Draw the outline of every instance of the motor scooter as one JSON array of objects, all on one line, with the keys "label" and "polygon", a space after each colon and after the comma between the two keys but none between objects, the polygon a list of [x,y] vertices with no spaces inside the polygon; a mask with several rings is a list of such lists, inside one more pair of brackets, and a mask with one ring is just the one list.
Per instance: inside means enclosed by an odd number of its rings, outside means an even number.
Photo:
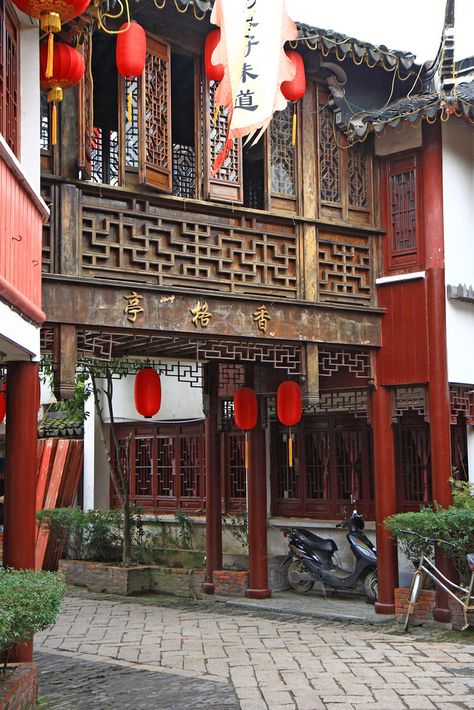
[{"label": "motor scooter", "polygon": [[369,603],[374,603],[377,599],[377,557],[375,547],[363,531],[364,527],[363,517],[355,509],[350,517],[335,526],[349,529],[346,536],[355,559],[355,565],[353,570],[344,569],[334,555],[338,549],[336,542],[332,539],[320,537],[304,528],[294,528],[282,531],[288,537],[289,555],[283,564],[289,564],[288,579],[291,587],[298,593],[307,593],[313,588],[315,581],[321,582],[324,588],[329,587],[335,590],[350,590],[363,589]]}]

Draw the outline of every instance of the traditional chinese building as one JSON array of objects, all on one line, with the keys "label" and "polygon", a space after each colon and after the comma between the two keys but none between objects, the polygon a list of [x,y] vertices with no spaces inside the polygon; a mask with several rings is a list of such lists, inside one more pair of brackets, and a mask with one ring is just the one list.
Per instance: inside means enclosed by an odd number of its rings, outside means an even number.
[{"label": "traditional chinese building", "polygon": [[[37,145],[39,137],[40,95],[37,79],[38,67],[38,28],[28,17],[14,10],[13,6],[3,0],[0,4],[0,525],[4,529],[3,565],[16,568],[34,568],[35,532],[35,506],[38,393],[39,389],[38,366],[40,351],[40,326],[45,318],[41,308],[41,228],[49,210],[40,196],[40,161]],[[20,660],[31,660],[31,645],[19,649]]]},{"label": "traditional chinese building", "polygon": [[[413,510],[430,501],[449,502],[451,466],[467,478],[474,374],[468,360],[459,355],[459,341],[467,351],[472,332],[472,250],[468,226],[472,222],[473,116],[470,74],[448,86],[448,68],[439,58],[429,67],[420,68],[412,54],[393,51],[300,24],[296,48],[303,56],[308,84],[303,100],[276,113],[267,132],[255,146],[236,141],[219,171],[213,175],[212,164],[226,140],[227,117],[215,107],[215,84],[204,75],[203,46],[210,27],[208,0],[168,0],[162,8],[138,1],[131,14],[147,31],[147,60],[141,79],[121,78],[115,65],[115,38],[97,29],[93,18],[71,26],[66,37],[79,42],[89,67],[78,91],[69,91],[62,102],[58,145],[50,146],[48,104],[41,105],[42,192],[52,211],[43,238],[43,352],[54,358],[56,396],[70,396],[78,361],[110,363],[131,377],[117,382],[116,415],[124,442],[131,435],[132,499],[148,510],[166,515],[179,507],[193,513],[206,525],[206,591],[213,592],[213,571],[222,565],[222,512],[248,510],[250,597],[269,596],[271,559],[285,552],[284,540],[269,524],[332,526],[356,504],[371,524],[379,549],[379,612],[392,612],[397,569],[395,547],[383,529],[383,518],[398,510]],[[95,441],[93,414],[86,422],[84,495],[86,507],[114,505],[107,470]],[[300,382],[304,395],[304,416],[295,431],[295,465],[288,466],[286,429],[278,424],[274,409],[277,385],[288,378]],[[147,361],[163,373],[163,406],[158,416],[145,422],[132,408],[132,375]],[[244,383],[257,391],[260,411],[258,426],[250,432],[250,464],[246,482],[242,434],[232,422],[232,395]],[[448,62],[449,24],[447,20],[440,56]],[[296,143],[292,141],[293,112],[297,117]],[[441,75],[443,90],[433,88]],[[452,199],[457,188],[465,198]]]}]

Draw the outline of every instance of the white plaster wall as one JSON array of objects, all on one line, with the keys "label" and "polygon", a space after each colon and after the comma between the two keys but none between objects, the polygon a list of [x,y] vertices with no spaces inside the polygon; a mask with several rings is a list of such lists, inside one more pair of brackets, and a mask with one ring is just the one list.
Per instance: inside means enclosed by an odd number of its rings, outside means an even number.
[{"label": "white plaster wall", "polygon": [[[456,286],[461,283],[474,286],[474,130],[471,124],[461,119],[452,118],[443,125],[443,196],[445,251],[446,284]],[[474,303],[446,299],[448,368],[449,382],[474,383]]]},{"label": "white plaster wall", "polygon": [[[162,397],[160,411],[151,419],[146,419],[137,413],[134,402],[134,376],[129,376],[119,380],[114,380],[113,387],[114,387],[113,398],[114,416],[117,422],[143,422],[174,421],[204,418],[202,396],[202,389],[198,387],[191,387],[189,383],[181,382],[176,378],[161,375]],[[104,409],[104,420],[109,421],[107,405]]]}]

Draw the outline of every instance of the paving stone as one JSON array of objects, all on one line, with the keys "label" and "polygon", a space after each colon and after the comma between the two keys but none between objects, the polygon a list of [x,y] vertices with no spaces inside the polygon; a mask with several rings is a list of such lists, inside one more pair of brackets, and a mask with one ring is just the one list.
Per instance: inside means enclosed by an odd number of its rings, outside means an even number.
[{"label": "paving stone", "polygon": [[47,708],[74,710],[142,709],[183,710],[190,708],[239,708],[247,710],[474,710],[473,646],[441,641],[431,632],[416,629],[414,634],[403,635],[394,627],[364,626],[252,609],[236,608],[218,603],[172,601],[165,598],[113,598],[82,593],[67,597],[56,626],[36,636],[35,642],[40,672],[40,695],[48,698]]}]

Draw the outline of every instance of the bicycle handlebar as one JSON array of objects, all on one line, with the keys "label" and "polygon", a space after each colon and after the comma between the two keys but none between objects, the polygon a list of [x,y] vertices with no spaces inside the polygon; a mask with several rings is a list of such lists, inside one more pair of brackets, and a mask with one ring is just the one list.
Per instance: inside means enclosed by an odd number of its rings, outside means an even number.
[{"label": "bicycle handlebar", "polygon": [[443,544],[453,548],[457,548],[455,544],[438,538],[428,538],[416,532],[411,530],[407,530],[403,529],[404,530],[400,530],[400,533],[412,535],[416,536],[423,540],[427,543],[438,544]]}]

